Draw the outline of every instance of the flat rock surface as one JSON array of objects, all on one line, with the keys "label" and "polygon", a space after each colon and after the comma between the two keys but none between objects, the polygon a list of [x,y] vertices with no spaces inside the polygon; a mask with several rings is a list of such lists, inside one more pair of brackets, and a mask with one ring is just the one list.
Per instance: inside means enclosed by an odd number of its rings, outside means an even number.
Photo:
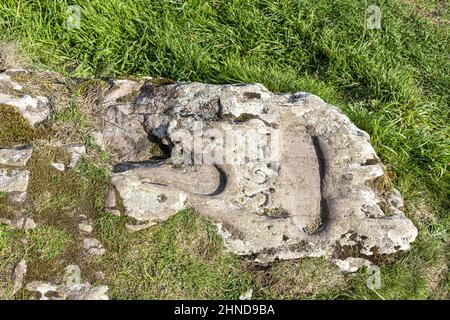
[{"label": "flat rock surface", "polygon": [[0,169],[0,192],[10,193],[15,192],[26,192],[28,185],[29,175],[29,171],[25,170],[5,169]]},{"label": "flat rock surface", "polygon": [[26,165],[28,161],[31,157],[32,156],[33,148],[29,147],[24,148],[1,149],[0,150],[0,165],[11,166],[26,166]]},{"label": "flat rock surface", "polygon": [[11,75],[17,73],[11,70],[0,73],[0,104],[9,105],[15,107],[20,114],[33,126],[44,121],[48,120],[51,113],[50,102],[48,98],[44,96],[31,96],[22,92],[23,88],[22,86],[11,79]]},{"label": "flat rock surface", "polygon": [[361,258],[361,265],[376,255],[393,253],[399,250],[407,250],[417,235],[417,228],[402,214],[402,202],[396,190],[380,190],[377,181],[386,178],[382,166],[371,144],[369,135],[355,126],[338,108],[327,104],[318,97],[307,93],[273,94],[259,84],[243,85],[211,85],[192,83],[161,86],[143,85],[135,102],[124,104],[108,99],[108,126],[96,135],[119,145],[126,144],[128,158],[138,155],[147,141],[157,141],[167,153],[167,159],[118,164],[112,178],[106,205],[112,212],[127,215],[143,223],[164,221],[181,209],[189,206],[216,223],[228,249],[238,254],[252,256],[259,262],[269,262],[275,259],[291,259],[309,256],[322,256],[335,261],[344,269],[354,269],[346,259]]},{"label": "flat rock surface", "polygon": [[26,166],[33,153],[33,147],[17,147],[15,148],[0,148],[0,192],[6,193],[11,201],[17,203],[22,203],[26,197],[30,173],[27,169]]},{"label": "flat rock surface", "polygon": [[47,120],[50,115],[50,111],[49,102],[47,98],[42,96],[32,97],[28,95],[24,95],[19,97],[14,96],[0,93],[0,103],[8,105],[15,107],[22,116],[29,121],[32,126]]}]

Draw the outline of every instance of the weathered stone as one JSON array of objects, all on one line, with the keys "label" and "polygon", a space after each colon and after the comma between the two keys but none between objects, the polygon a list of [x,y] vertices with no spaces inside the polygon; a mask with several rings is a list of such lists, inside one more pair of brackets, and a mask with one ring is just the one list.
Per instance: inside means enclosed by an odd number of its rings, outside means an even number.
[{"label": "weathered stone", "polygon": [[88,284],[82,284],[77,286],[68,288],[65,293],[66,293],[66,299],[69,300],[108,300],[107,291],[108,293],[109,288],[103,285],[101,286],[92,286]]},{"label": "weathered stone", "polygon": [[10,75],[4,72],[3,72],[1,73],[0,74],[0,90],[11,90],[20,91],[24,88],[21,85],[13,81],[12,80]]},{"label": "weathered stone", "polygon": [[48,120],[50,113],[50,106],[49,101],[46,97],[40,96],[34,98],[28,95],[24,95],[20,97],[18,97],[6,94],[0,93],[0,104],[4,104],[16,107],[18,111],[24,118],[28,120],[31,125],[35,125],[42,122]]},{"label": "weathered stone", "polygon": [[81,270],[79,266],[77,265],[70,265],[65,268],[65,274],[64,278],[66,286],[67,287],[80,284],[81,282]]},{"label": "weathered stone", "polygon": [[65,169],[65,165],[62,163],[51,163],[51,166],[55,168],[56,170],[60,171],[64,171]]},{"label": "weathered stone", "polygon": [[84,145],[78,144],[72,144],[74,145],[69,145],[65,146],[65,150],[70,154],[70,162],[68,165],[69,168],[74,168],[78,162],[86,153],[86,148]]},{"label": "weathered stone", "polygon": [[90,233],[94,230],[93,229],[92,225],[86,222],[81,222],[83,223],[79,223],[78,226],[79,230],[86,233]]},{"label": "weathered stone", "polygon": [[104,106],[108,106],[105,118],[107,124],[105,129],[100,132],[95,132],[93,135],[95,142],[104,149],[109,151],[116,155],[123,162],[134,161],[143,161],[148,159],[149,157],[157,155],[159,151],[156,144],[149,139],[141,119],[135,117],[136,110],[133,103],[139,95],[143,81],[118,80],[114,80],[112,86],[105,95],[103,102]]},{"label": "weathered stone", "polygon": [[153,153],[155,146],[148,138],[142,123],[139,119],[134,116],[134,108],[129,104],[118,104],[110,107],[106,114],[106,120],[108,124],[105,130],[94,135],[95,142],[104,149],[110,150],[116,154],[121,161],[138,161],[148,159]]},{"label": "weathered stone", "polygon": [[22,288],[24,279],[27,272],[27,266],[26,261],[22,259],[15,267],[13,273],[13,282],[14,280],[13,288],[13,292],[12,294],[14,295]]},{"label": "weathered stone", "polygon": [[19,146],[18,148],[4,149],[5,148],[0,149],[0,192],[7,193],[10,201],[14,203],[22,203],[25,201],[29,178],[29,170],[23,170],[32,155],[33,148],[29,147],[24,148]]},{"label": "weathered stone", "polygon": [[20,193],[22,192],[26,192],[28,184],[29,178],[29,171],[25,170],[21,171],[22,170],[10,169],[0,169],[0,192],[11,193],[16,192]]},{"label": "weathered stone", "polygon": [[120,100],[134,92],[139,92],[143,84],[143,81],[135,81],[123,79],[124,80],[118,79],[114,79],[116,80],[112,80],[112,86],[105,95],[103,103],[108,105],[111,104],[116,104],[120,103]]},{"label": "weathered stone", "polygon": [[40,293],[41,295],[40,300],[48,300],[50,299],[46,296],[49,292],[53,293],[57,293],[59,287],[56,285],[54,285],[40,281],[34,281],[26,285],[26,289],[30,291],[35,291]]},{"label": "weathered stone", "polygon": [[348,257],[348,258],[341,260],[343,259],[334,259],[333,262],[345,273],[349,273],[356,272],[359,268],[364,266],[368,267],[368,266],[372,265],[372,263],[366,259],[357,257]]},{"label": "weathered stone", "polygon": [[21,167],[25,166],[32,155],[33,149],[32,147],[29,147],[25,148],[20,148],[4,149],[0,149],[0,165],[11,166],[17,166]]},{"label": "weathered stone", "polygon": [[135,102],[124,105],[111,105],[108,110],[109,124],[101,134],[112,141],[123,139],[120,144],[131,158],[141,151],[147,140],[158,141],[162,149],[169,150],[170,159],[118,165],[113,175],[106,205],[109,210],[130,216],[143,223],[164,221],[181,209],[189,206],[215,223],[228,248],[236,254],[254,256],[256,261],[265,263],[278,259],[290,259],[322,256],[334,261],[343,268],[353,271],[376,254],[388,254],[407,249],[417,236],[417,230],[401,211],[401,198],[396,191],[378,190],[375,181],[384,175],[383,168],[370,142],[369,135],[352,124],[338,108],[328,105],[316,96],[304,93],[286,94],[273,94],[260,85],[209,85],[193,83],[162,86],[145,85]]},{"label": "weathered stone", "polygon": [[37,226],[34,220],[28,217],[22,217],[11,223],[11,225],[12,227],[18,230],[22,230],[27,231],[31,230],[37,227]]},{"label": "weathered stone", "polygon": [[153,222],[148,222],[150,223],[137,224],[131,225],[133,224],[125,224],[125,227],[127,231],[132,232],[137,232],[151,227],[155,225],[157,223]]},{"label": "weathered stone", "polygon": [[250,290],[247,290],[244,294],[239,297],[239,300],[251,300],[252,298],[253,293],[253,289],[248,289]]},{"label": "weathered stone", "polygon": [[16,192],[8,195],[10,196],[8,197],[12,204],[13,203],[20,204],[24,202],[25,201],[27,196],[27,192]]},{"label": "weathered stone", "polygon": [[86,250],[88,254],[93,255],[98,255],[96,256],[103,255],[106,251],[106,250],[98,240],[93,238],[87,238],[83,240],[83,248]]},{"label": "weathered stone", "polygon": [[[93,286],[88,283],[82,283],[81,275],[81,271],[78,265],[70,265],[65,268],[64,282],[61,286],[39,281],[34,281],[26,285],[26,289],[30,291],[38,291],[41,295],[40,300],[108,300],[107,291],[110,289],[106,286]],[[49,296],[50,292],[52,296]]]}]

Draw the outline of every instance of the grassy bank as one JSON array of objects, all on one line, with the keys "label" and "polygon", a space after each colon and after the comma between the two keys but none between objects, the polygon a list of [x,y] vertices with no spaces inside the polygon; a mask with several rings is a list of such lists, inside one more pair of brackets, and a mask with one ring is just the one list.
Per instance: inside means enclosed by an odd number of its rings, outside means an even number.
[{"label": "grassy bank", "polygon": [[[382,267],[382,289],[376,294],[365,287],[365,273],[335,280],[336,286],[332,288],[318,284],[312,290],[305,286],[331,273],[331,267],[323,262],[283,262],[268,270],[256,270],[221,255],[221,248],[216,252],[219,256],[210,261],[195,256],[192,261],[198,262],[198,277],[188,278],[181,276],[186,269],[172,271],[188,289],[173,288],[179,297],[187,297],[194,286],[188,281],[215,281],[214,268],[227,275],[224,286],[240,286],[229,290],[235,293],[247,286],[254,286],[256,297],[293,298],[297,297],[436,298],[448,297],[448,232],[450,228],[449,205],[450,176],[448,170],[450,159],[449,145],[450,127],[449,101],[448,10],[444,1],[374,1],[382,9],[381,30],[369,30],[366,24],[366,9],[373,1],[290,0],[182,1],[120,1],[4,0],[0,5],[0,40],[18,42],[35,65],[53,69],[72,76],[93,77],[124,76],[146,76],[163,77],[181,81],[224,82],[260,82],[274,92],[308,91],[343,109],[356,125],[368,132],[393,181],[406,199],[406,213],[419,227],[420,235],[412,250],[395,262]],[[179,262],[175,257],[177,242],[161,240],[161,260]],[[73,28],[67,27],[68,3],[81,7],[80,23]],[[209,228],[193,216],[187,215],[198,228],[193,231],[202,234]],[[199,285],[205,297],[231,297],[226,294],[206,291],[206,283]],[[128,280],[119,276],[116,294],[121,297]],[[133,277],[141,265],[134,265],[120,273]],[[143,290],[141,297],[165,297],[160,293]],[[2,62],[11,66],[22,63],[10,58]],[[239,281],[228,280],[229,273],[243,278]],[[245,275],[231,270],[235,268],[245,269]],[[168,222],[167,233],[174,227]],[[147,285],[155,286],[152,277]]]}]

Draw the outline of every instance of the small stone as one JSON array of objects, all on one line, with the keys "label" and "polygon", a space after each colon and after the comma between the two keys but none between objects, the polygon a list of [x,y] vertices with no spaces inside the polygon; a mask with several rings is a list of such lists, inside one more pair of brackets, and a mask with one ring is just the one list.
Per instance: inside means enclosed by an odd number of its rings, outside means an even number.
[{"label": "small stone", "polygon": [[71,145],[65,146],[65,148],[69,154],[70,154],[71,158],[70,162],[68,166],[70,168],[74,168],[78,162],[81,158],[83,156],[86,154],[86,149],[84,145],[83,145],[77,144],[79,145]]},{"label": "small stone", "polygon": [[17,91],[21,91],[23,88],[21,85],[11,80],[11,76],[5,73],[0,73],[0,90],[1,88],[12,89]]},{"label": "small stone", "polygon": [[[107,291],[110,289],[106,286],[93,286],[89,283],[82,283],[81,275],[81,271],[78,265],[70,265],[65,268],[64,283],[60,285],[56,285],[40,281],[34,281],[26,285],[26,289],[30,291],[38,291],[41,295],[40,300],[108,300]],[[47,294],[52,292],[52,296],[48,298]]]},{"label": "small stone", "polygon": [[9,198],[11,202],[19,204],[25,202],[27,196],[27,192],[14,192],[9,195]]},{"label": "small stone", "polygon": [[41,295],[40,300],[49,300],[49,298],[45,295],[49,292],[57,292],[59,287],[59,286],[54,285],[40,281],[34,281],[26,285],[26,289],[30,291],[36,291],[40,293]]},{"label": "small stone", "polygon": [[64,276],[66,287],[71,287],[69,286],[77,285],[81,283],[81,270],[79,266],[77,265],[70,265],[65,268],[65,276]]},{"label": "small stone", "polygon": [[83,240],[83,246],[87,253],[93,255],[98,255],[96,256],[102,255],[106,253],[106,250],[98,240],[93,238],[87,238]]},{"label": "small stone", "polygon": [[83,287],[78,289],[79,290],[66,290],[66,299],[69,300],[108,300],[107,291],[110,289],[106,286],[98,286],[92,287],[88,284]]},{"label": "small stone", "polygon": [[15,166],[26,166],[26,165],[28,161],[31,157],[32,156],[33,148],[15,148],[11,149],[0,149],[0,165]]},{"label": "small stone", "polygon": [[56,169],[60,171],[64,171],[65,169],[65,165],[61,163],[51,163],[52,166]]},{"label": "small stone", "polygon": [[26,119],[27,119],[32,126],[45,121],[49,119],[50,113],[50,108],[48,98],[40,96],[34,98],[28,95],[25,95],[21,97],[17,97],[5,94],[0,93],[0,103],[16,107],[17,111]]},{"label": "small stone", "polygon": [[87,223],[83,222],[83,223],[78,224],[78,227],[80,231],[87,233],[91,233],[93,230],[93,229],[92,225],[91,225]]},{"label": "small stone", "polygon": [[30,218],[26,217],[21,217],[12,224],[12,225],[15,229],[20,230],[28,231],[33,229],[37,227],[37,226],[34,220]]},{"label": "small stone", "polygon": [[347,273],[351,273],[355,272],[360,268],[364,266],[369,266],[373,264],[368,260],[362,258],[358,258],[350,257],[348,259],[342,260],[336,259],[332,261],[340,268],[342,272]]},{"label": "small stone", "polygon": [[130,224],[125,224],[125,227],[127,231],[132,232],[137,232],[151,227],[157,224],[155,223],[157,222],[148,222],[150,223],[138,224],[134,225]]},{"label": "small stone", "polygon": [[248,289],[250,290],[247,290],[244,294],[239,297],[239,300],[250,300],[252,299],[253,289]]},{"label": "small stone", "polygon": [[116,207],[116,198],[115,191],[114,189],[110,189],[107,195],[105,200],[105,204],[106,208],[112,208]]},{"label": "small stone", "polygon": [[26,261],[22,259],[16,266],[14,269],[13,276],[14,285],[13,286],[13,292],[12,294],[14,295],[21,289],[23,285],[23,281],[27,272],[27,266]]},{"label": "small stone", "polygon": [[13,169],[10,170],[6,169],[0,169],[0,192],[10,193],[15,192],[26,192],[28,186],[29,176],[29,171],[24,170],[24,171],[17,170]]}]

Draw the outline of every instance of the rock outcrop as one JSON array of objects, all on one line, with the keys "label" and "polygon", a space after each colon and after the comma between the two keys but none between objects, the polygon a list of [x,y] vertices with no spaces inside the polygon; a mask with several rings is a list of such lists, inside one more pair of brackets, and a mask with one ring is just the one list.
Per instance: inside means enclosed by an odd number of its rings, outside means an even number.
[{"label": "rock outcrop", "polygon": [[[113,213],[129,216],[144,224],[164,221],[184,207],[191,207],[215,223],[229,250],[240,255],[251,256],[263,264],[274,260],[322,256],[334,261],[344,270],[353,271],[376,256],[407,250],[417,235],[417,230],[402,212],[402,202],[397,191],[386,187],[381,181],[387,179],[380,161],[370,143],[369,135],[355,126],[338,108],[327,104],[318,97],[307,93],[273,94],[260,85],[210,85],[195,83],[187,84],[162,85],[142,85],[133,101],[126,103],[108,100],[107,127],[96,135],[104,144],[122,145],[126,142],[127,158],[139,162],[119,164],[113,176],[106,206]],[[142,148],[149,142],[156,142],[168,158],[142,161]]]},{"label": "rock outcrop", "polygon": [[0,192],[7,194],[11,202],[22,203],[25,201],[29,178],[29,172],[26,167],[28,160],[32,157],[33,147],[18,147],[16,148],[8,148],[0,149]]},{"label": "rock outcrop", "polygon": [[22,73],[27,73],[27,70],[7,70],[0,74],[0,104],[14,106],[21,115],[33,126],[48,120],[51,113],[50,102],[47,97],[39,95],[33,97],[23,91],[23,87],[19,84],[11,79],[11,76]]}]

